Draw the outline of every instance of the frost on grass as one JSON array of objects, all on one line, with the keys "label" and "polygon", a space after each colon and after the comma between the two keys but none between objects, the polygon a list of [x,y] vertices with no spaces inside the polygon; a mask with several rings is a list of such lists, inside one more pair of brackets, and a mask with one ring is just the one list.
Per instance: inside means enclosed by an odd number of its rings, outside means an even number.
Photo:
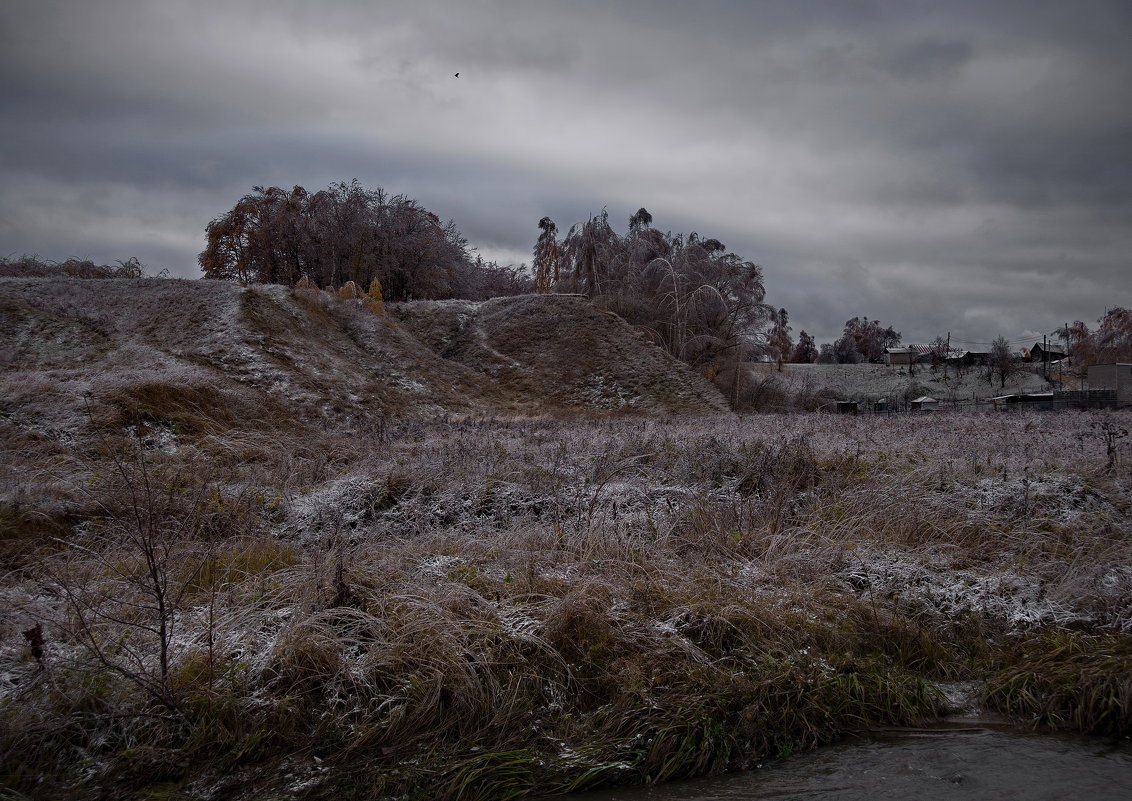
[{"label": "frost on grass", "polygon": [[640,401],[639,394],[600,374],[591,377],[579,388],[579,394],[587,405],[597,409],[621,409],[633,407]]},{"label": "frost on grass", "polygon": [[1022,574],[1009,569],[959,570],[912,555],[861,547],[839,576],[863,598],[882,607],[913,608],[942,619],[955,619],[970,615],[1004,622],[1016,631],[1046,625],[1062,626],[1090,620],[1090,614],[1057,597],[1039,576]]},{"label": "frost on grass", "polygon": [[973,506],[996,511],[1035,517],[1043,517],[1064,525],[1072,524],[1085,515],[1104,516],[1113,514],[1117,511],[1111,502],[1099,494],[1084,477],[1055,473],[1038,473],[1031,475],[1025,473],[1004,478],[989,477],[980,479],[964,491],[968,493]]},{"label": "frost on grass", "polygon": [[[193,546],[209,556],[173,618],[172,665],[188,699],[200,693],[236,713],[224,754],[242,753],[240,720],[290,727],[281,791],[325,792],[309,782],[323,775],[304,754],[365,754],[389,776],[450,769],[454,754],[489,754],[493,745],[530,750],[536,762],[589,770],[600,741],[642,744],[718,700],[722,710],[738,687],[808,686],[836,687],[867,665],[891,666],[907,648],[938,633],[944,648],[958,636],[1014,638],[1049,629],[1132,631],[1132,567],[1128,474],[1108,471],[1104,442],[1089,435],[1094,416],[1059,415],[1065,430],[1053,433],[1024,416],[937,416],[894,430],[887,421],[814,415],[705,419],[654,419],[394,421],[379,436],[356,430],[238,436],[222,432],[157,441],[141,455],[156,462],[215,459],[217,475]],[[0,692],[17,707],[65,721],[48,694],[32,694],[37,669],[18,637],[39,619],[52,636],[51,657],[98,676],[98,663],[69,632],[69,619],[34,561],[6,578],[7,619],[0,618]],[[62,553],[74,576],[92,575],[129,557],[125,542],[106,542],[106,554]],[[633,773],[625,748],[600,760],[614,776]],[[91,494],[90,467],[54,463]],[[146,711],[145,703],[118,687],[118,710]],[[101,497],[98,514],[128,512],[119,499]],[[87,532],[95,513],[65,524]],[[963,675],[958,661],[940,672]]]}]

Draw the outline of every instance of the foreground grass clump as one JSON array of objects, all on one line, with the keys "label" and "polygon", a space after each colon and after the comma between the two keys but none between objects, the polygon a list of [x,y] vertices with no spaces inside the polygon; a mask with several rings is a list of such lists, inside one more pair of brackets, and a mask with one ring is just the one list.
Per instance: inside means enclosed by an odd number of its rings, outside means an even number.
[{"label": "foreground grass clump", "polygon": [[1019,644],[1011,656],[1013,662],[989,678],[985,691],[985,701],[988,706],[1041,727],[1079,730],[1098,734],[1125,735],[1132,730],[1132,636],[1111,634],[1089,635],[1073,632],[1051,632],[1032,637]]},{"label": "foreground grass clump", "polygon": [[828,743],[846,731],[925,720],[946,711],[934,680],[985,680],[985,705],[1038,724],[1128,735],[1132,621],[1132,509],[1125,455],[1097,433],[1126,415],[937,416],[894,430],[887,420],[789,416],[676,420],[634,418],[396,423],[373,430],[232,429],[232,419],[177,395],[207,417],[208,425],[166,425],[166,417],[124,418],[95,410],[71,440],[42,443],[6,421],[5,561],[0,628],[0,781],[26,798],[99,797],[511,798],[714,773]]}]

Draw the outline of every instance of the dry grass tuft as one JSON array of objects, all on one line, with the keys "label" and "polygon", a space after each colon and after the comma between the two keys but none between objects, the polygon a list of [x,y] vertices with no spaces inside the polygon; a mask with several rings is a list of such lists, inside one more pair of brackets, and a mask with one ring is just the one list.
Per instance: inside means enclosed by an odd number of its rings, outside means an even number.
[{"label": "dry grass tuft", "polygon": [[1067,728],[1098,734],[1126,736],[1132,728],[1132,636],[1110,634],[1091,635],[1078,632],[1055,631],[1024,639],[1007,657],[1007,665],[994,674],[987,683],[983,701],[989,707],[1024,720],[1036,727]]}]

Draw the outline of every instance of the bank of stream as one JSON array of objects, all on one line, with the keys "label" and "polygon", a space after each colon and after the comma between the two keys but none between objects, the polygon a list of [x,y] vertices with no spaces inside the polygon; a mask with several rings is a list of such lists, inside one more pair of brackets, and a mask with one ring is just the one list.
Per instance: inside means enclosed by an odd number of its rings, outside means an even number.
[{"label": "bank of stream", "polygon": [[769,762],[749,771],[653,786],[612,789],[559,797],[559,801],[763,801],[786,799],[793,801],[878,801],[915,798],[919,801],[982,801],[1087,798],[1093,801],[1120,801],[1132,797],[1132,741],[1063,733],[1039,733],[976,721],[915,730],[877,732],[850,738],[816,751]]}]

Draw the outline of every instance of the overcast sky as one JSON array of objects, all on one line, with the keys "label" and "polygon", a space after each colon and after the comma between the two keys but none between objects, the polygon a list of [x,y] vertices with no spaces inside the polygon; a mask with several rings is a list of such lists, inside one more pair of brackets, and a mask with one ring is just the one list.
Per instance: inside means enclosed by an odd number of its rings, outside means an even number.
[{"label": "overcast sky", "polygon": [[793,327],[831,341],[850,316],[869,316],[903,332],[905,342],[922,342],[950,331],[954,342],[1031,338],[1079,318],[1092,325],[1108,305],[1132,305],[1132,1],[992,0],[593,2],[186,0],[4,0],[0,7],[0,256],[83,257],[102,263],[136,256],[151,269],[195,277],[206,224],[259,184],[314,189],[349,178],[412,197],[459,228],[485,257],[505,263],[529,262],[539,219],[548,214],[562,230],[605,207],[619,231],[642,205],[662,230],[697,232],[764,266],[769,302],[788,309]]}]

